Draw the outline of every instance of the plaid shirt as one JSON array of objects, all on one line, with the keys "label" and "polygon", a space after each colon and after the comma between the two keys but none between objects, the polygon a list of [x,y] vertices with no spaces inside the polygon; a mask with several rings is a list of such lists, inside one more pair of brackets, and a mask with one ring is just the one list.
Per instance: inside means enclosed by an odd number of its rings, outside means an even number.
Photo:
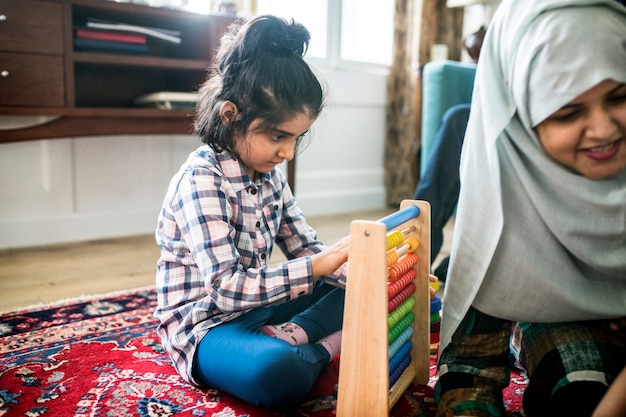
[{"label": "plaid shirt", "polygon": [[[308,225],[291,192],[281,171],[276,169],[267,174],[260,174],[257,182],[252,182],[239,163],[227,152],[217,153],[207,146],[202,146],[191,155],[171,181],[160,213],[156,237],[161,253],[158,263],[156,280],[159,303],[154,315],[161,322],[157,330],[163,346],[170,356],[179,374],[188,382],[198,385],[192,375],[192,364],[195,351],[200,340],[211,328],[240,316],[251,309],[287,301],[312,292],[313,285],[310,255],[320,252],[325,247],[316,237],[315,231]],[[270,256],[275,243],[289,260],[273,267],[269,266]],[[339,285],[345,284],[344,266],[325,281]]]}]

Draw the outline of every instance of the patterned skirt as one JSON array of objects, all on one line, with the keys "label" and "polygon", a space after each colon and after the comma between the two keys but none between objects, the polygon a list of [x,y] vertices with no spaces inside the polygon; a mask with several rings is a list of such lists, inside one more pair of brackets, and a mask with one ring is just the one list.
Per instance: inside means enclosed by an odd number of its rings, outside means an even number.
[{"label": "patterned skirt", "polygon": [[440,378],[435,389],[435,397],[438,402],[437,416],[506,416],[502,400],[502,390],[509,385],[509,369],[512,351],[529,376],[529,384],[524,394],[523,404],[526,416],[589,415],[608,387],[626,365],[626,329],[616,330],[609,329],[609,321],[597,321],[562,323],[517,323],[492,317],[472,308],[456,331],[451,342],[443,352],[439,361]]}]

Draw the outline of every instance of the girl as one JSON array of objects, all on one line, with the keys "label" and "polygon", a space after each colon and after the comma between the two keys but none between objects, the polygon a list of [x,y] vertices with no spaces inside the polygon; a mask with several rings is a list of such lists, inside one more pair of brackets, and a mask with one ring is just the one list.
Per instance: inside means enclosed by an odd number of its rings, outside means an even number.
[{"label": "girl", "polygon": [[514,351],[530,376],[523,403],[527,416],[590,416],[602,396],[626,364],[626,218],[626,8],[613,0],[506,0],[500,5],[486,36],[476,74],[476,82],[461,164],[461,190],[443,312],[439,377],[436,389],[439,415],[505,416],[501,390],[509,384],[508,364],[510,339],[515,322]]},{"label": "girl", "polygon": [[[157,272],[158,306],[155,315],[160,321],[158,333],[177,370],[184,379],[197,386],[216,388],[254,404],[269,407],[281,407],[301,402],[340,347],[344,291],[339,288],[345,284],[344,270],[349,247],[348,238],[326,248],[308,225],[277,165],[293,158],[298,145],[322,110],[324,99],[323,87],[302,57],[309,43],[309,32],[301,25],[270,16],[260,16],[234,28],[224,37],[217,53],[212,75],[200,89],[195,128],[205,145],[193,152],[170,183],[159,218],[156,238],[161,251]],[[281,249],[289,260],[273,267],[268,264],[274,245]]]}]

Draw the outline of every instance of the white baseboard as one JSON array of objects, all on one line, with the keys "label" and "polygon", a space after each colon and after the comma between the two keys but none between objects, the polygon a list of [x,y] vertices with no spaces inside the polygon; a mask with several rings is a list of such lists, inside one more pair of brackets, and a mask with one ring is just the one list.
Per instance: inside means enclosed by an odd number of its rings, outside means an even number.
[{"label": "white baseboard", "polygon": [[0,223],[0,249],[15,248],[82,241],[89,240],[119,237],[154,233],[157,225],[157,213],[153,211],[135,211],[133,212],[112,212],[97,214],[79,214],[58,218],[33,219],[26,221],[16,221],[9,223]]}]

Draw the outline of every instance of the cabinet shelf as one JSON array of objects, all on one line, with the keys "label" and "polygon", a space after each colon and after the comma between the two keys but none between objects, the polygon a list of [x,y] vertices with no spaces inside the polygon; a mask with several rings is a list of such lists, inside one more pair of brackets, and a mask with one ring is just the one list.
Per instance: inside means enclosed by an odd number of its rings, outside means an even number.
[{"label": "cabinet shelf", "polygon": [[[205,79],[221,35],[233,21],[233,17],[218,15],[204,15],[178,10],[100,0],[0,0],[0,13],[8,17],[0,26],[0,68],[6,75],[0,78],[0,143],[25,140],[100,135],[135,134],[186,134],[192,132],[193,110],[166,110],[136,107],[133,102],[137,97],[161,91],[194,92]],[[82,28],[95,19],[130,25],[175,31],[179,35],[180,43],[173,43],[146,35],[146,52],[139,55],[83,49],[77,51],[74,44],[76,29]],[[2,116],[50,116],[51,121],[35,126],[20,128],[7,128],[2,125]]]},{"label": "cabinet shelf", "polygon": [[[0,0],[0,13],[7,18],[0,25],[0,70],[9,74],[0,78],[0,143],[42,139],[112,135],[157,134],[187,134],[192,132],[193,110],[166,110],[133,107],[133,100],[140,96],[161,91],[193,92],[204,80],[221,36],[233,21],[232,17],[220,15],[203,15],[177,10],[103,0]],[[74,48],[75,29],[86,26],[88,19],[101,19],[126,24],[177,31],[180,35],[181,44],[169,44],[163,40],[147,39],[148,54],[134,55],[78,50]],[[27,127],[9,128],[3,126],[2,117],[31,116],[42,124]],[[295,179],[295,160],[288,163],[288,178],[293,191]]]},{"label": "cabinet shelf", "polygon": [[11,142],[27,140],[69,137],[81,137],[110,135],[169,134],[187,134],[192,133],[192,125],[193,121],[191,115],[182,111],[148,110],[138,110],[131,112],[114,109],[105,112],[100,109],[96,112],[86,109],[82,111],[76,111],[76,114],[64,115],[47,123],[20,129],[0,130],[0,141]]},{"label": "cabinet shelf", "polygon": [[86,52],[73,52],[73,61],[76,63],[86,63],[108,65],[112,66],[143,67],[152,67],[197,70],[208,70],[211,61],[205,60],[182,59],[145,56],[123,55]]}]

